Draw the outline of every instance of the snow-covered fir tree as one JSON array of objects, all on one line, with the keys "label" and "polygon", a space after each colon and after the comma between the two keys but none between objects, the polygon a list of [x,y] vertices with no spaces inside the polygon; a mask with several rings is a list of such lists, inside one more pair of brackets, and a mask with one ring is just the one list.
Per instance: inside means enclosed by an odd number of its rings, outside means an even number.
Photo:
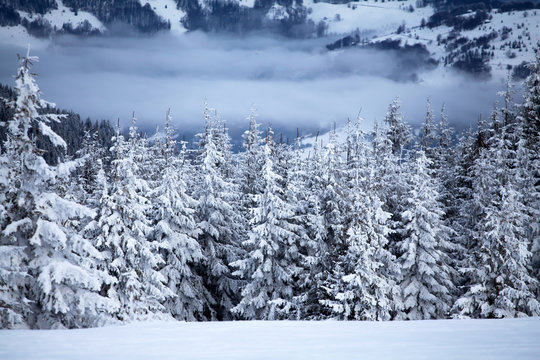
[{"label": "snow-covered fir tree", "polygon": [[397,245],[401,238],[401,234],[397,229],[402,228],[402,214],[405,209],[404,198],[408,188],[406,183],[407,175],[404,175],[407,163],[398,156],[394,155],[392,148],[392,142],[388,136],[389,130],[376,123],[372,135],[372,145],[373,171],[374,181],[376,185],[374,188],[377,192],[378,196],[383,203],[383,210],[391,214],[389,225],[392,231],[389,235],[389,240],[388,249],[394,256],[398,257],[401,253]]},{"label": "snow-covered fir tree", "polygon": [[80,164],[70,180],[74,183],[72,196],[80,203],[85,205],[93,209],[97,207],[103,190],[102,185],[103,185],[104,167],[103,163],[105,150],[99,144],[99,135],[96,128],[96,131],[87,130],[84,134],[82,148],[76,154],[79,159]]},{"label": "snow-covered fir tree", "polygon": [[105,295],[120,302],[120,307],[116,317],[123,321],[152,317],[161,314],[164,308],[162,303],[175,294],[165,285],[166,279],[159,271],[164,262],[160,254],[164,244],[158,241],[151,241],[150,237],[151,229],[148,217],[150,205],[147,195],[150,191],[146,181],[138,176],[140,169],[136,158],[145,150],[140,148],[141,144],[136,131],[135,120],[133,117],[128,143],[124,139],[118,126],[112,150],[114,158],[112,162],[111,183],[101,199],[102,204],[96,225],[100,232],[95,242],[105,257],[104,269],[116,279],[115,284],[103,290]]},{"label": "snow-covered fir tree", "polygon": [[197,183],[194,196],[198,203],[196,211],[198,226],[201,231],[198,240],[203,251],[205,262],[200,271],[206,286],[212,297],[209,301],[210,309],[207,319],[230,319],[230,310],[234,305],[239,294],[239,280],[233,276],[229,264],[238,260],[240,251],[239,228],[241,221],[239,216],[232,204],[238,199],[237,188],[230,178],[225,176],[229,165],[225,162],[229,155],[225,152],[229,149],[218,148],[218,142],[223,146],[223,129],[217,126],[211,115],[211,111],[206,104],[204,113],[205,121],[205,132],[199,135],[199,152],[197,162]]},{"label": "snow-covered fir tree", "polygon": [[403,152],[412,141],[412,136],[410,126],[403,121],[403,117],[401,111],[401,105],[399,99],[395,98],[389,106],[388,111],[384,119],[384,121],[388,127],[387,131],[387,135],[392,147],[392,152],[394,156],[401,157]]},{"label": "snow-covered fir tree", "polygon": [[[524,82],[525,90],[525,95],[523,103],[519,110],[517,119],[520,137],[520,147],[522,151],[518,156],[525,160],[526,168],[522,164],[521,168],[525,170],[526,183],[521,186],[522,192],[527,211],[532,220],[540,218],[540,49],[536,48],[536,61],[531,64],[531,73]],[[532,265],[536,278],[540,280],[540,222],[531,221],[529,225],[528,234],[531,243],[532,257]],[[540,286],[537,289],[537,298],[540,299]]]},{"label": "snow-covered fir tree", "polygon": [[245,151],[237,155],[237,173],[235,177],[235,181],[238,187],[239,195],[236,204],[242,223],[239,232],[239,238],[242,242],[247,239],[250,226],[249,222],[252,210],[256,205],[256,196],[262,192],[262,185],[259,176],[264,157],[263,150],[263,141],[257,120],[257,114],[255,108],[252,107],[248,117],[249,125],[248,129],[242,135],[243,141],[242,145]]},{"label": "snow-covered fir tree", "polygon": [[434,122],[434,116],[433,112],[431,108],[431,102],[428,97],[426,105],[426,113],[424,121],[421,128],[420,137],[420,142],[421,148],[425,151],[428,158],[431,158],[431,154],[435,145],[436,135],[436,126]]},{"label": "snow-covered fir tree", "polygon": [[255,198],[257,206],[254,210],[249,237],[244,243],[247,251],[247,257],[231,264],[239,269],[235,272],[248,282],[242,290],[242,298],[239,304],[233,308],[233,312],[246,319],[266,319],[271,320],[283,318],[288,318],[295,305],[292,301],[294,293],[294,277],[298,276],[301,269],[296,264],[298,255],[296,226],[289,221],[295,215],[292,206],[286,201],[285,190],[281,184],[283,180],[275,168],[273,152],[275,145],[272,138],[273,133],[269,128],[264,149],[264,161],[260,176],[263,184],[263,192]]},{"label": "snow-covered fir tree", "polygon": [[[333,295],[329,292],[330,284],[336,283],[336,278],[341,278],[342,275],[334,271],[338,257],[344,254],[346,247],[345,239],[346,199],[347,186],[343,152],[335,128],[329,134],[329,141],[316,159],[320,163],[314,164],[315,178],[318,183],[313,183],[318,192],[323,231],[323,242],[320,246],[318,262],[318,268],[319,272],[316,276],[316,286],[314,290],[318,302],[323,305],[326,300],[333,300]],[[323,308],[318,311],[324,312]]]},{"label": "snow-covered fir tree", "polygon": [[11,103],[14,113],[8,124],[8,136],[5,146],[6,151],[2,156],[2,196],[4,209],[0,240],[0,319],[3,327],[26,326],[35,328],[96,326],[106,322],[116,307],[115,303],[99,294],[101,288],[115,281],[105,273],[96,269],[96,263],[100,263],[101,255],[92,244],[80,235],[81,226],[94,215],[90,209],[63,198],[53,191],[55,182],[61,177],[69,176],[76,164],[61,163],[56,167],[49,166],[42,156],[43,152],[36,147],[35,136],[41,134],[50,140],[53,145],[65,148],[67,144],[48,125],[53,121],[61,121],[58,115],[44,113],[39,111],[53,105],[41,99],[39,89],[30,70],[32,63],[39,59],[28,55],[20,59],[20,66],[16,78],[17,99]]},{"label": "snow-covered fir tree", "polygon": [[242,206],[245,212],[243,215],[249,217],[249,209],[253,207],[255,202],[254,197],[262,192],[261,187],[261,182],[258,177],[263,161],[264,153],[262,143],[261,132],[259,129],[259,125],[256,120],[257,116],[256,110],[252,108],[248,117],[249,123],[249,127],[242,136],[243,140],[242,147],[246,150],[241,155],[241,163],[239,184],[242,198]]},{"label": "snow-covered fir tree", "polygon": [[313,145],[313,148],[308,157],[305,171],[306,175],[304,185],[306,197],[305,206],[307,206],[307,223],[305,229],[310,240],[310,244],[315,247],[308,252],[305,260],[309,262],[309,272],[303,275],[304,282],[299,295],[302,306],[302,319],[316,320],[328,317],[331,313],[328,308],[320,302],[324,299],[331,299],[331,295],[326,288],[330,269],[329,263],[330,249],[327,243],[327,232],[326,223],[322,208],[322,194],[325,182],[323,157],[322,150],[322,141],[318,142],[318,136]]},{"label": "snow-covered fir tree", "polygon": [[516,178],[513,149],[507,138],[507,126],[502,126],[495,111],[490,134],[486,136],[485,147],[479,149],[480,153],[473,166],[472,196],[468,210],[468,216],[475,219],[470,231],[469,250],[460,270],[467,276],[466,291],[454,304],[454,311],[459,316],[480,317],[484,318],[497,317],[512,317],[538,314],[540,307],[531,290],[536,286],[537,280],[529,275],[529,266],[531,255],[524,228],[529,222],[528,215],[524,208],[522,195],[515,188]]},{"label": "snow-covered fir tree", "polygon": [[187,194],[187,188],[181,166],[182,158],[175,156],[176,142],[173,138],[170,109],[167,113],[164,139],[161,143],[163,147],[162,152],[164,156],[164,171],[159,185],[151,194],[152,203],[154,210],[152,238],[155,242],[160,243],[164,260],[164,264],[160,272],[166,278],[166,283],[175,296],[167,299],[165,303],[165,310],[177,319],[191,321],[204,319],[208,304],[208,295],[201,278],[196,271],[203,263],[202,251],[197,239],[200,231],[197,227],[195,217],[196,201]]},{"label": "snow-covered fir tree", "polygon": [[365,137],[359,128],[360,119],[358,119],[353,136],[347,136],[350,138],[349,165],[348,172],[349,184],[347,211],[348,215],[346,220],[347,228],[345,235],[346,249],[345,253],[339,257],[333,269],[336,273],[332,278],[334,282],[330,285],[334,300],[323,300],[323,304],[330,307],[336,316],[342,319],[371,320],[389,320],[394,310],[395,304],[399,299],[399,292],[394,279],[398,273],[394,258],[387,249],[388,237],[390,232],[389,223],[390,214],[382,210],[382,203],[378,197],[374,181],[372,162],[367,148],[364,143]]},{"label": "snow-covered fir tree", "polygon": [[296,226],[294,228],[296,243],[298,254],[294,257],[295,265],[301,269],[294,279],[293,300],[297,319],[309,318],[313,316],[310,309],[314,302],[319,306],[318,298],[312,296],[312,291],[317,287],[318,263],[324,244],[324,235],[323,220],[320,208],[320,201],[317,193],[309,190],[307,185],[310,177],[305,159],[305,155],[301,146],[301,138],[298,134],[295,142],[295,146],[292,150],[291,161],[292,165],[289,171],[286,192],[286,200],[293,210],[293,214],[289,221]]},{"label": "snow-covered fir tree", "polygon": [[397,317],[412,320],[444,318],[448,313],[452,304],[455,291],[452,274],[453,270],[449,263],[448,251],[453,247],[449,241],[450,230],[445,226],[442,218],[443,212],[437,200],[437,186],[429,172],[429,162],[423,151],[416,151],[415,160],[411,162],[411,171],[409,175],[409,190],[405,197],[405,210],[402,215],[402,226],[400,230],[402,239],[398,244],[400,255],[398,262],[401,272],[399,280],[399,284],[402,290],[403,307]]}]

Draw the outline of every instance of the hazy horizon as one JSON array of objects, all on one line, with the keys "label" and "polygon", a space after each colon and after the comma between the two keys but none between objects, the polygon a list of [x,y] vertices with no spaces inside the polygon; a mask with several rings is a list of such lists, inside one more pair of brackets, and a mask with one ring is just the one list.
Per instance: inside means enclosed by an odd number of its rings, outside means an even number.
[{"label": "hazy horizon", "polygon": [[[452,125],[459,128],[475,123],[480,113],[489,115],[502,84],[500,79],[481,81],[449,71],[418,68],[404,69],[394,53],[357,49],[329,52],[323,47],[333,39],[295,40],[259,35],[237,37],[212,35],[195,32],[179,37],[163,34],[150,37],[102,37],[81,39],[69,36],[58,37],[46,47],[31,51],[41,59],[33,68],[44,99],[54,102],[61,108],[79,113],[83,118],[115,120],[119,117],[123,128],[129,125],[131,114],[135,110],[139,128],[151,135],[157,126],[163,127],[166,110],[171,108],[174,124],[181,134],[191,135],[203,129],[203,112],[205,99],[217,111],[236,138],[247,126],[247,117],[252,106],[257,109],[260,124],[271,124],[276,131],[291,135],[299,128],[306,134],[327,131],[335,122],[339,128],[360,112],[369,130],[375,121],[381,122],[393,97],[400,97],[405,120],[415,127],[424,120],[426,100],[429,96],[436,117],[444,102]],[[17,64],[16,53],[26,52],[24,47],[0,45],[0,82],[12,86]],[[408,78],[416,75],[417,81],[395,81],[396,77]]]}]

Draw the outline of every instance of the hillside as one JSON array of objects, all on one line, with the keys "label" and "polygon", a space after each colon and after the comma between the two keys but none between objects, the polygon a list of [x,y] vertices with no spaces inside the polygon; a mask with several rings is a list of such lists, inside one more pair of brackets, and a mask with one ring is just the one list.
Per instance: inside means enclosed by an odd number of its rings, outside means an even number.
[{"label": "hillside", "polygon": [[[433,59],[442,65],[483,77],[489,76],[492,71],[499,77],[510,71],[515,78],[522,79],[528,74],[526,65],[534,58],[534,49],[540,40],[540,10],[535,9],[521,10],[511,10],[507,7],[495,8],[478,7],[473,3],[456,9],[451,7],[437,8],[428,5],[418,8],[414,8],[415,1],[401,1],[375,4],[375,2],[358,2],[347,4],[335,4],[321,3],[313,4],[314,11],[312,13],[314,20],[321,19],[327,23],[329,32],[337,34],[350,33],[347,37],[341,38],[328,47],[332,49],[337,48],[371,46],[375,44],[390,44],[398,40],[402,50],[412,46],[419,45],[427,50]],[[448,16],[449,10],[454,15]]]},{"label": "hillside", "polygon": [[360,46],[374,46],[384,50],[389,41],[394,50],[397,41],[399,51],[415,45],[423,48],[433,62],[482,77],[489,77],[493,72],[497,77],[504,76],[509,70],[516,79],[523,79],[528,73],[527,65],[534,58],[533,50],[540,38],[540,2],[536,1],[419,1],[415,0],[393,1],[324,1],[306,0],[300,1],[268,0],[264,1],[244,0],[213,1],[207,0],[190,1],[180,0],[126,0],[111,2],[104,1],[52,0],[45,2],[25,2],[6,0],[0,7],[0,38],[6,43],[26,43],[29,37],[45,39],[58,34],[74,34],[80,36],[104,35],[116,31],[133,31],[141,33],[168,32],[180,36],[187,31],[200,30],[213,33],[244,33],[261,30],[298,38],[328,36],[330,50]]}]

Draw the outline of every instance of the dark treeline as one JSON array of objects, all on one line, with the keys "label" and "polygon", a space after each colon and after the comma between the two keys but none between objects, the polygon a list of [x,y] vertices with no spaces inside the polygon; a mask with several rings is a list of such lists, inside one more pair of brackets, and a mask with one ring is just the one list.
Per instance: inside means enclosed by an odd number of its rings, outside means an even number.
[{"label": "dark treeline", "polygon": [[[47,106],[39,112],[61,114],[64,116],[61,122],[52,122],[50,125],[52,130],[63,138],[67,144],[67,150],[53,146],[43,134],[36,132],[36,145],[44,151],[43,156],[47,163],[56,166],[59,160],[63,160],[67,157],[75,157],[77,152],[82,148],[84,140],[84,136],[86,132],[96,133],[99,146],[105,149],[109,149],[112,144],[111,139],[114,134],[114,129],[108,120],[93,121],[89,118],[83,121],[79,114],[66,110],[62,110]],[[7,123],[14,115],[15,109],[9,106],[9,102],[16,99],[16,93],[14,89],[7,85],[0,84],[0,99],[4,99],[0,104],[0,123]],[[7,136],[7,127],[0,127],[0,147],[5,151],[4,146]],[[108,164],[108,150],[105,159]]]},{"label": "dark treeline", "polygon": [[[420,5],[432,4],[436,10],[428,19],[422,19],[421,27],[434,28],[443,25],[453,28],[446,36],[440,36],[437,40],[439,44],[445,45],[446,55],[444,59],[444,66],[451,66],[457,70],[463,71],[484,78],[489,77],[491,72],[490,60],[494,57],[494,48],[492,41],[499,37],[504,41],[513,29],[504,27],[500,32],[495,31],[470,39],[462,35],[462,31],[475,29],[487,24],[492,21],[494,8],[499,12],[521,11],[540,8],[540,1],[500,1],[496,0],[484,1],[444,0],[423,0]],[[509,56],[515,56],[512,51],[528,51],[527,47],[523,41],[508,42],[502,44],[501,49],[507,48]],[[513,77],[524,79],[528,74],[528,70],[521,65],[517,65],[513,71]],[[527,16],[527,12],[522,15]],[[509,70],[513,68],[509,65]]]},{"label": "dark treeline", "polygon": [[[208,0],[198,1],[175,0],[177,8],[182,10],[187,14],[181,23],[190,31],[199,30],[209,32],[247,33],[253,31],[269,31],[291,37],[311,37],[315,35],[324,35],[327,26],[323,22],[315,24],[307,18],[308,10],[301,0],[256,0],[253,7],[244,6],[235,1]],[[123,24],[140,33],[150,34],[170,29],[171,24],[157,15],[149,2],[143,6],[138,0],[117,0],[113,1],[97,0],[64,0],[63,4],[76,14],[80,11],[86,11],[96,16],[105,26],[109,27],[114,24]],[[20,15],[17,9],[37,15],[42,15],[59,7],[55,0],[38,1],[3,0],[0,6],[0,26],[23,25],[31,35],[39,37],[48,37],[54,34],[99,35],[100,31],[92,28],[90,22],[84,22],[75,28],[69,23],[64,24],[61,29],[56,28],[41,16],[26,18]]]},{"label": "dark treeline", "polygon": [[[194,150],[173,139],[172,117],[168,112],[164,136],[151,144],[138,134],[135,118],[126,137],[117,129],[109,149],[103,147],[94,129],[85,131],[75,159],[48,166],[35,136],[38,132],[57,148],[70,148],[50,127],[63,117],[47,108],[29,70],[33,58],[23,58],[16,79],[15,94],[0,162],[0,319],[2,327],[75,328],[142,319],[170,317],[191,321],[242,319],[298,319],[387,320],[540,316],[540,224],[540,54],[525,83],[525,100],[514,105],[510,83],[489,119],[479,119],[476,129],[457,135],[450,126],[444,108],[435,115],[428,101],[424,123],[417,138],[403,120],[398,99],[391,103],[383,124],[377,124],[371,133],[363,133],[360,119],[350,122],[343,134],[331,130],[328,139],[316,139],[309,148],[303,147],[300,135],[293,145],[276,141],[272,129],[260,130],[255,111],[250,111],[248,129],[243,136],[244,152],[233,154],[226,126],[209,106],[204,109],[205,127]],[[105,165],[104,154],[110,150],[110,165]]]},{"label": "dark treeline", "polygon": [[[113,1],[95,0],[88,1],[70,0],[64,0],[63,4],[71,9],[76,14],[80,11],[87,11],[96,16],[102,23],[109,25],[116,23],[125,24],[140,32],[147,33],[154,33],[158,31],[170,29],[170,24],[161,18],[154,12],[149,4],[141,5],[139,1],[133,0],[117,0]],[[0,6],[0,26],[10,26],[20,24],[24,26],[32,36],[45,37],[58,33],[67,33],[79,35],[92,35],[99,34],[98,30],[93,29],[87,21],[74,29],[68,22],[60,29],[56,28],[40,16],[28,19],[21,17],[16,10],[22,10],[31,14],[42,15],[59,7],[55,0],[26,1],[18,0],[3,0]]]},{"label": "dark treeline", "polygon": [[[327,25],[324,21],[316,23],[309,19],[309,7],[301,0],[255,0],[253,7],[244,6],[239,1],[207,0],[202,1],[182,0],[175,0],[176,7],[187,13],[181,23],[190,31],[200,30],[207,32],[226,32],[240,34],[252,32],[268,31],[290,37],[301,38],[326,35]],[[540,8],[540,0],[518,0],[512,1],[490,0],[419,0],[414,4],[418,7],[433,5],[436,10],[434,14],[423,21],[424,25],[431,27],[446,25],[452,27],[454,31],[471,30],[481,25],[491,17],[490,13],[494,8],[501,12],[532,10]],[[117,24],[122,24],[139,33],[151,34],[170,29],[171,24],[157,15],[149,2],[142,6],[139,0],[64,0],[63,4],[76,14],[80,11],[90,12],[107,27]],[[31,35],[39,37],[48,37],[55,34],[72,34],[84,36],[101,34],[100,30],[93,28],[87,20],[75,27],[69,23],[64,24],[61,28],[57,28],[41,16],[52,10],[59,9],[56,0],[3,0],[0,4],[0,26],[23,25]],[[344,0],[320,0],[331,3],[349,3]],[[28,19],[17,11],[22,11],[32,14]],[[409,5],[409,11],[414,11],[414,5]]]},{"label": "dark treeline", "polygon": [[484,23],[484,21],[490,18],[489,14],[494,8],[501,12],[507,12],[540,9],[540,1],[537,0],[533,1],[528,0],[524,1],[517,0],[513,1],[487,0],[422,0],[423,5],[431,4],[435,6],[436,10],[434,14],[427,20],[426,25],[429,27],[436,27],[444,24],[451,27],[456,31],[473,29]]}]

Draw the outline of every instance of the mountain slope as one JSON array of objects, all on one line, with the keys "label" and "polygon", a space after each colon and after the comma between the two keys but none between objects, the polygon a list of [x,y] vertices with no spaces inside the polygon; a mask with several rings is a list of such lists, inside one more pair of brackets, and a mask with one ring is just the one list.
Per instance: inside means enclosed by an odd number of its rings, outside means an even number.
[{"label": "mountain slope", "polygon": [[540,40],[540,0],[512,1],[493,0],[477,1],[447,0],[356,1],[330,0],[165,0],[58,0],[36,1],[4,0],[0,6],[0,39],[15,41],[29,36],[47,38],[55,34],[69,33],[83,36],[105,34],[119,23],[141,33],[169,32],[179,36],[188,31],[200,30],[212,33],[233,33],[240,34],[256,31],[263,31],[299,38],[329,36],[329,50],[362,46],[383,47],[377,44],[399,41],[402,48],[419,45],[440,65],[485,77],[495,74],[500,77],[510,71],[519,79],[527,75],[527,64],[534,58],[533,50]]}]

